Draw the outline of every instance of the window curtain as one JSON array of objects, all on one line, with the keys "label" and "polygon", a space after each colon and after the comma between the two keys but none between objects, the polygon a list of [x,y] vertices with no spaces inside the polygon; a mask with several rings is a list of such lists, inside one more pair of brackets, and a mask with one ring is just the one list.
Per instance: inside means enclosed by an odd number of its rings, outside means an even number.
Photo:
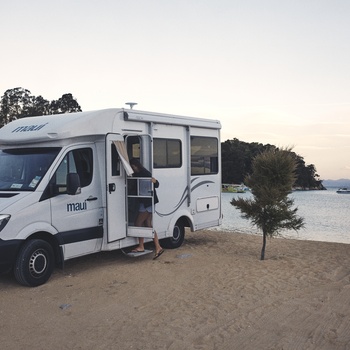
[{"label": "window curtain", "polygon": [[124,141],[113,141],[113,142],[116,147],[117,151],[122,163],[127,175],[127,176],[131,176],[134,173],[130,165],[128,156]]}]

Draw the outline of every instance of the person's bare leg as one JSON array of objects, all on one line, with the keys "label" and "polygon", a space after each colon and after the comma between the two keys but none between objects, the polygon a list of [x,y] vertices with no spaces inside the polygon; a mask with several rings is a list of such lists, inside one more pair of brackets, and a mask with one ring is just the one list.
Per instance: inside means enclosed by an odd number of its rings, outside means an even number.
[{"label": "person's bare leg", "polygon": [[[135,222],[135,226],[140,227],[142,227],[145,222],[147,223],[148,215],[150,213],[144,212],[139,212]],[[139,245],[131,251],[134,252],[144,251],[144,238],[140,237],[139,240]]]},{"label": "person's bare leg", "polygon": [[[153,239],[155,247],[155,255],[158,255],[163,249],[160,244],[156,231],[154,229],[154,237]],[[150,212],[149,215],[147,218],[146,223],[147,227],[152,227],[152,215]]]},{"label": "person's bare leg", "polygon": [[144,239],[143,237],[139,237],[139,244],[137,248],[136,249],[140,251],[144,251]]},{"label": "person's bare leg", "polygon": [[135,226],[140,227],[142,227],[145,222],[147,225],[148,216],[149,218],[149,213],[147,212],[139,212],[137,217],[135,221]]},{"label": "person's bare leg", "polygon": [[159,241],[156,231],[154,231],[154,237],[153,239],[155,247],[155,254],[159,254],[163,249],[160,244]]}]

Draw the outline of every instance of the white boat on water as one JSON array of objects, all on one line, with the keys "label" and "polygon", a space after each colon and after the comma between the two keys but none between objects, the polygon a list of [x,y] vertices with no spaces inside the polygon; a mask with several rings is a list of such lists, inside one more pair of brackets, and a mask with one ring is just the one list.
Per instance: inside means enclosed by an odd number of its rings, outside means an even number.
[{"label": "white boat on water", "polygon": [[246,187],[243,183],[241,184],[222,184],[222,192],[237,193],[244,193],[250,190],[248,187]]},{"label": "white boat on water", "polygon": [[341,188],[339,188],[336,192],[340,194],[350,194],[350,189],[345,187]]}]

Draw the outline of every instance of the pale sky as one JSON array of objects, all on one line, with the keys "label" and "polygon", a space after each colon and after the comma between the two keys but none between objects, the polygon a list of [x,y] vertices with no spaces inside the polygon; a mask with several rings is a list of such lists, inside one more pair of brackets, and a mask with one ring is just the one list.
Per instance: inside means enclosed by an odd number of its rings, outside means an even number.
[{"label": "pale sky", "polygon": [[293,146],[295,152],[302,156],[307,164],[314,164],[322,179],[350,178],[350,0],[102,0],[62,0],[58,1],[36,0],[15,0],[6,2],[2,0],[0,6],[1,54],[0,77],[0,97],[7,89],[22,87],[49,100],[57,99],[65,93],[72,93],[84,111],[125,106],[125,102],[138,102],[136,109],[164,113],[219,119],[222,124],[222,141],[237,138],[242,141],[268,143],[278,146]]}]

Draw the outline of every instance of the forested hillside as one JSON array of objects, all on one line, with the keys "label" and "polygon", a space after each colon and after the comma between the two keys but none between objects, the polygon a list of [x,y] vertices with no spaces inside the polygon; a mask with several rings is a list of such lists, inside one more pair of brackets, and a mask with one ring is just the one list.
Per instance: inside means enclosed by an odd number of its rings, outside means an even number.
[{"label": "forested hillside", "polygon": [[[251,143],[243,142],[236,138],[221,143],[222,151],[222,182],[229,184],[239,184],[244,182],[244,177],[251,172],[252,159],[260,153],[266,150],[278,147],[268,144],[264,145],[256,142]],[[291,152],[296,161],[297,165],[296,172],[297,176],[297,180],[294,187],[298,189],[324,189],[319,175],[317,174],[315,165],[311,164],[307,165],[302,157],[294,152]]]}]

